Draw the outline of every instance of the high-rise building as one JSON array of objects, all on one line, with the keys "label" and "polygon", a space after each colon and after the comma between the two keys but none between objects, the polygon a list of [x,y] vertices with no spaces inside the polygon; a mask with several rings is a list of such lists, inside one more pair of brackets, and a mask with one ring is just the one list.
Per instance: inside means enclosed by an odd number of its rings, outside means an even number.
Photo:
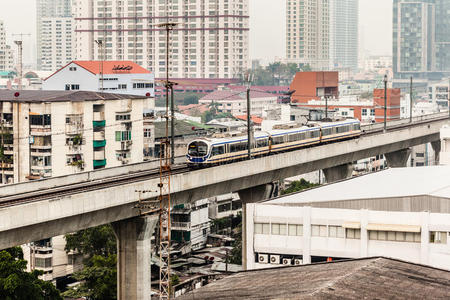
[{"label": "high-rise building", "polygon": [[344,69],[348,69],[354,71],[358,69],[358,37],[359,39],[358,30],[358,0],[331,0],[329,6],[330,4],[330,66],[331,70]]},{"label": "high-rise building", "polygon": [[248,34],[249,29],[248,0],[198,0],[194,1],[180,0],[170,0],[112,1],[74,0],[76,30],[76,58],[80,60],[130,60],[154,72],[156,78],[164,78],[166,70],[166,30],[157,25],[168,21],[178,23],[170,34],[169,46],[170,50],[169,75],[173,78],[233,78],[240,77],[243,71],[249,67],[249,57]]},{"label": "high-rise building", "polygon": [[407,81],[411,75],[416,79],[440,79],[450,73],[450,5],[449,1],[443,0],[394,0],[393,11],[393,66],[394,76],[397,86],[402,86],[402,83],[407,84]]},{"label": "high-rise building", "polygon": [[37,20],[37,63],[38,69],[46,71],[55,71],[69,62],[73,59],[73,30],[72,5],[72,0],[37,0]]},{"label": "high-rise building", "polygon": [[357,69],[358,59],[358,0],[292,0],[287,2],[286,39],[286,56],[288,61],[304,65],[309,65],[314,70]]},{"label": "high-rise building", "polygon": [[289,61],[304,65],[308,65],[314,70],[328,70],[330,62],[330,13],[329,15],[330,8],[328,0],[293,0],[291,1],[286,1],[287,8],[286,33],[286,57]]},{"label": "high-rise building", "polygon": [[4,23],[0,19],[0,71],[10,71],[14,69],[14,64],[13,51],[9,45],[7,45],[6,40],[6,32],[4,28]]}]

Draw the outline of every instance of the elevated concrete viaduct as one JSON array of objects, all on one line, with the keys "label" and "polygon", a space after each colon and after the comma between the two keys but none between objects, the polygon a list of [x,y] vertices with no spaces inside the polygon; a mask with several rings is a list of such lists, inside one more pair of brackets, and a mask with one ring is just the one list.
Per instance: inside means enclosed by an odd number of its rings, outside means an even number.
[{"label": "elevated concrete viaduct", "polygon": [[[65,177],[66,186],[59,187],[55,186],[55,180],[16,184],[0,188],[0,249],[55,236],[107,223],[113,223],[118,240],[119,259],[118,263],[119,269],[118,282],[120,299],[147,299],[148,293],[139,289],[150,275],[145,263],[144,268],[138,265],[144,257],[148,257],[147,247],[150,247],[148,236],[154,231],[155,219],[139,219],[139,212],[135,207],[139,199],[138,190],[151,190],[145,194],[148,199],[157,198],[158,174],[139,175],[143,172],[88,181],[72,182]],[[339,142],[220,166],[192,171],[182,167],[176,168],[171,181],[172,205],[186,203],[229,192],[240,192],[243,203],[259,201],[273,193],[274,189],[272,183],[282,179],[322,169],[327,170],[335,180],[345,176],[349,173],[339,168],[348,168],[348,164],[361,159],[381,154],[394,157],[404,155],[404,150],[416,145],[438,141],[440,128],[448,122],[448,118],[435,118],[428,120],[389,128],[386,133],[376,130],[380,123],[365,129],[369,133],[356,139]],[[387,160],[404,161],[399,157]],[[137,286],[132,284],[138,280]]]}]

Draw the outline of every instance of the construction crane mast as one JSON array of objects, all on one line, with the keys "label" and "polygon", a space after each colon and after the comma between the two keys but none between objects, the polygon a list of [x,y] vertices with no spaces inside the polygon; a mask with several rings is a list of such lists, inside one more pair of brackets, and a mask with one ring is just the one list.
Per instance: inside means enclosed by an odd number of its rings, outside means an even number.
[{"label": "construction crane mast", "polygon": [[20,39],[18,40],[14,40],[14,42],[18,47],[18,75],[19,79],[18,88],[20,90],[22,90],[22,86],[23,68],[23,37],[26,36],[31,36],[31,34],[25,34],[22,33],[18,34],[12,34],[13,38],[15,36],[20,36]]}]

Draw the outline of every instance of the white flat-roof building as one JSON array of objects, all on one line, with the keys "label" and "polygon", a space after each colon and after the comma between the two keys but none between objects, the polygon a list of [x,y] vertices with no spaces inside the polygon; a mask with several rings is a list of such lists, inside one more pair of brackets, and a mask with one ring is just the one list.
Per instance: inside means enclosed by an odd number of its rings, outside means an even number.
[{"label": "white flat-roof building", "polygon": [[153,73],[130,61],[73,61],[68,64],[44,80],[42,87],[43,90],[73,90],[94,91],[110,93],[136,95],[154,97],[154,84],[155,79]]},{"label": "white flat-roof building", "polygon": [[273,267],[282,265],[303,264],[331,259],[368,257],[382,255],[450,270],[450,181],[450,166],[435,166],[423,168],[408,168],[390,169],[260,203],[248,204],[246,208],[247,259],[246,264],[247,269]]}]

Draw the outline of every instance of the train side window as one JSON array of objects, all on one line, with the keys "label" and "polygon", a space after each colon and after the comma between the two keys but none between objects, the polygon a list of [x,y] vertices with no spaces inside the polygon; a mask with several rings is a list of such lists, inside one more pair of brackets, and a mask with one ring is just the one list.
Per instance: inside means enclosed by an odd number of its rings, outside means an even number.
[{"label": "train side window", "polygon": [[360,124],[354,124],[353,126],[353,130],[360,130]]},{"label": "train side window", "polygon": [[265,147],[269,146],[268,145],[268,139],[266,138],[261,138],[263,139],[259,139],[256,141],[257,145],[258,148]]},{"label": "train side window", "polygon": [[289,142],[293,142],[299,140],[299,134],[290,134],[288,137]]},{"label": "train side window", "polygon": [[235,152],[239,151],[239,143],[233,143],[235,144],[231,144],[229,145],[230,149],[230,152]]},{"label": "train side window", "polygon": [[210,156],[214,156],[224,154],[225,152],[224,146],[214,146],[212,149],[212,155]]},{"label": "train side window", "polygon": [[285,141],[283,141],[283,136],[276,136],[278,137],[273,137],[273,142],[272,142],[274,145],[281,144]]}]

